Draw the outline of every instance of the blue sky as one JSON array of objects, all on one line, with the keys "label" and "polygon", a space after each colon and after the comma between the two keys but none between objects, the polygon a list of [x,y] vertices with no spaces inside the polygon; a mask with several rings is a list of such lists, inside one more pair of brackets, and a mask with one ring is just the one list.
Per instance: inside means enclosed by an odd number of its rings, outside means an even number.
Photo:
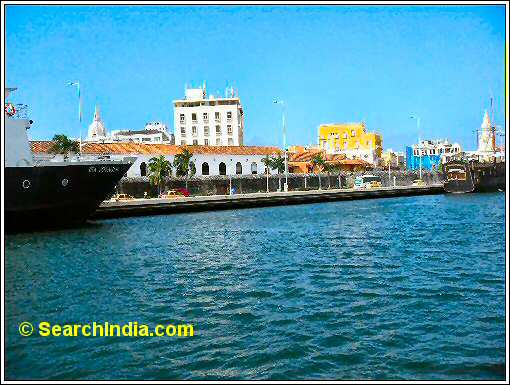
[{"label": "blue sky", "polygon": [[288,144],[317,143],[317,126],[322,123],[365,120],[368,130],[382,133],[384,148],[403,150],[404,145],[415,142],[418,134],[411,112],[422,118],[422,138],[448,138],[471,150],[477,145],[473,130],[480,126],[484,108],[488,108],[491,92],[495,101],[495,120],[504,127],[504,88],[505,6],[381,7],[328,6],[302,7],[109,6],[9,6],[6,19],[6,84],[20,88],[11,101],[29,104],[34,124],[30,132],[31,139],[50,139],[56,132],[79,137],[75,91],[64,84],[72,79],[82,83],[83,105],[83,134],[92,119],[95,102],[99,104],[107,129],[141,129],[146,121],[163,120],[173,129],[172,100],[183,97],[185,83],[207,81],[208,91],[223,93],[227,82],[238,89],[245,111],[245,145],[281,145],[281,111],[272,102],[276,96],[287,102]]}]

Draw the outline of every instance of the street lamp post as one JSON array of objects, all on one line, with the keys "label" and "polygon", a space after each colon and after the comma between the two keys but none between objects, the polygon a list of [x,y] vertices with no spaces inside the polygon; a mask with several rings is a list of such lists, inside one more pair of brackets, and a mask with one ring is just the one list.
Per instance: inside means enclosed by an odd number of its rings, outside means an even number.
[{"label": "street lamp post", "polygon": [[275,99],[274,102],[276,104],[280,104],[282,107],[282,115],[283,137],[284,156],[285,168],[285,176],[284,191],[287,192],[288,190],[288,158],[286,140],[286,130],[285,109],[285,105],[284,101]]},{"label": "street lamp post", "polygon": [[418,141],[419,161],[419,171],[420,181],[422,178],[422,157],[421,144],[420,125],[420,117],[414,116],[416,115],[411,115],[410,118],[412,119],[416,119],[417,125],[418,137]]},{"label": "street lamp post", "polygon": [[389,151],[389,155],[388,172],[388,187],[391,186],[391,165],[392,157],[390,152]]},{"label": "street lamp post", "polygon": [[81,155],[82,143],[82,129],[81,125],[82,119],[82,102],[80,86],[80,82],[79,81],[76,81],[72,82],[67,82],[67,85],[76,87],[77,91],[78,103],[78,117],[80,125],[80,134],[79,145],[80,153]]}]

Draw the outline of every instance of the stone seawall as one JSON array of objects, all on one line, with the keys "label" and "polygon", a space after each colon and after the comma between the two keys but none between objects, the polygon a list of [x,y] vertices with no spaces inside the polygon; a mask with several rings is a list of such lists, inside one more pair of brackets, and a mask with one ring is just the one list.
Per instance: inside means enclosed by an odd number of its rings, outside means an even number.
[{"label": "stone seawall", "polygon": [[[266,175],[236,175],[232,177],[226,176],[194,177],[188,180],[187,185],[191,195],[205,196],[210,195],[225,195],[229,193],[230,183],[235,193],[253,193],[266,192],[268,182]],[[319,186],[319,176],[321,186],[323,190],[338,188],[352,188],[356,175],[362,175],[362,173],[342,173],[339,175],[291,174],[288,177],[289,191],[298,191],[317,190]],[[150,197],[156,197],[158,193],[157,188],[150,184],[149,177],[139,177],[137,178],[123,178],[119,183],[116,190],[117,193],[125,193],[137,198],[143,198],[145,193]],[[419,178],[419,173],[412,171],[396,171],[391,173],[391,183],[388,183],[388,171],[372,171],[371,174],[380,176],[383,186],[392,186],[394,176],[396,186],[410,186],[414,180]],[[282,190],[285,179],[283,174],[269,176],[269,192]],[[422,179],[429,185],[443,183],[443,174],[423,171]],[[165,191],[186,187],[186,180],[182,178],[172,177],[165,181]]]}]

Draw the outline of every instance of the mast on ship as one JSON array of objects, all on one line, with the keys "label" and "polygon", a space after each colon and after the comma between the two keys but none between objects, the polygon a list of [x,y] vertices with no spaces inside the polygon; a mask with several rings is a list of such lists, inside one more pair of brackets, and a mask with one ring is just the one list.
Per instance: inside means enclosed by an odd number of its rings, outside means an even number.
[{"label": "mast on ship", "polygon": [[492,151],[495,152],[496,152],[496,127],[494,121],[494,111],[493,98],[491,94],[491,119],[490,123],[492,140]]}]

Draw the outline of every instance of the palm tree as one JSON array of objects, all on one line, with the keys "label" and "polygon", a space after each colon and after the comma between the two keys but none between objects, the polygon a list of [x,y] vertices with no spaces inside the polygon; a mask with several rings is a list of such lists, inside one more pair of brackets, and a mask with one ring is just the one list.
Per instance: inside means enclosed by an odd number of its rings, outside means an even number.
[{"label": "palm tree", "polygon": [[276,170],[279,175],[279,180],[278,178],[279,185],[279,189],[281,192],[281,179],[280,175],[284,173],[285,169],[285,161],[283,157],[279,154],[278,155],[271,158],[272,160],[272,169]]},{"label": "palm tree", "polygon": [[274,169],[273,166],[273,162],[272,158],[268,155],[267,155],[262,159],[262,163],[265,165],[266,169],[265,171],[266,175],[266,192],[269,192],[269,180],[270,170]]},{"label": "palm tree", "polygon": [[311,161],[312,169],[315,174],[318,174],[319,180],[319,191],[321,188],[321,183],[320,172],[324,170],[327,166],[325,161],[322,155],[322,153],[317,153],[312,157]]},{"label": "palm tree", "polygon": [[277,170],[278,172],[278,174],[280,174],[284,173],[285,169],[285,162],[284,157],[283,157],[279,154],[278,156],[272,157],[272,162],[273,166],[272,168]]},{"label": "palm tree", "polygon": [[330,163],[329,165],[328,163],[328,175],[331,174],[337,175],[338,179],[338,184],[339,188],[341,188],[340,175],[341,169],[339,164],[334,164]]},{"label": "palm tree", "polygon": [[266,173],[269,173],[270,170],[273,169],[273,164],[272,157],[271,157],[268,155],[267,155],[262,159],[262,163],[265,165],[266,169]]},{"label": "palm tree", "polygon": [[332,189],[331,188],[330,174],[333,172],[333,168],[332,164],[325,162],[324,163],[323,168],[323,172],[326,172],[328,176],[328,189]]},{"label": "palm tree", "polygon": [[56,134],[52,140],[53,142],[49,150],[50,153],[63,155],[66,160],[69,154],[76,153],[80,153],[80,147],[78,142],[70,139],[64,134]]},{"label": "palm tree", "polygon": [[158,187],[158,197],[161,193],[161,188],[164,183],[165,178],[171,175],[172,170],[172,166],[170,162],[162,154],[158,157],[154,157],[150,159],[149,164],[149,177],[150,183]]},{"label": "palm tree", "polygon": [[174,158],[173,164],[175,168],[176,172],[176,176],[186,177],[185,184],[186,182],[186,189],[188,189],[188,179],[192,177],[196,172],[196,168],[193,162],[191,162],[191,158],[193,157],[193,153],[186,148],[182,149],[180,154],[176,154]]}]

